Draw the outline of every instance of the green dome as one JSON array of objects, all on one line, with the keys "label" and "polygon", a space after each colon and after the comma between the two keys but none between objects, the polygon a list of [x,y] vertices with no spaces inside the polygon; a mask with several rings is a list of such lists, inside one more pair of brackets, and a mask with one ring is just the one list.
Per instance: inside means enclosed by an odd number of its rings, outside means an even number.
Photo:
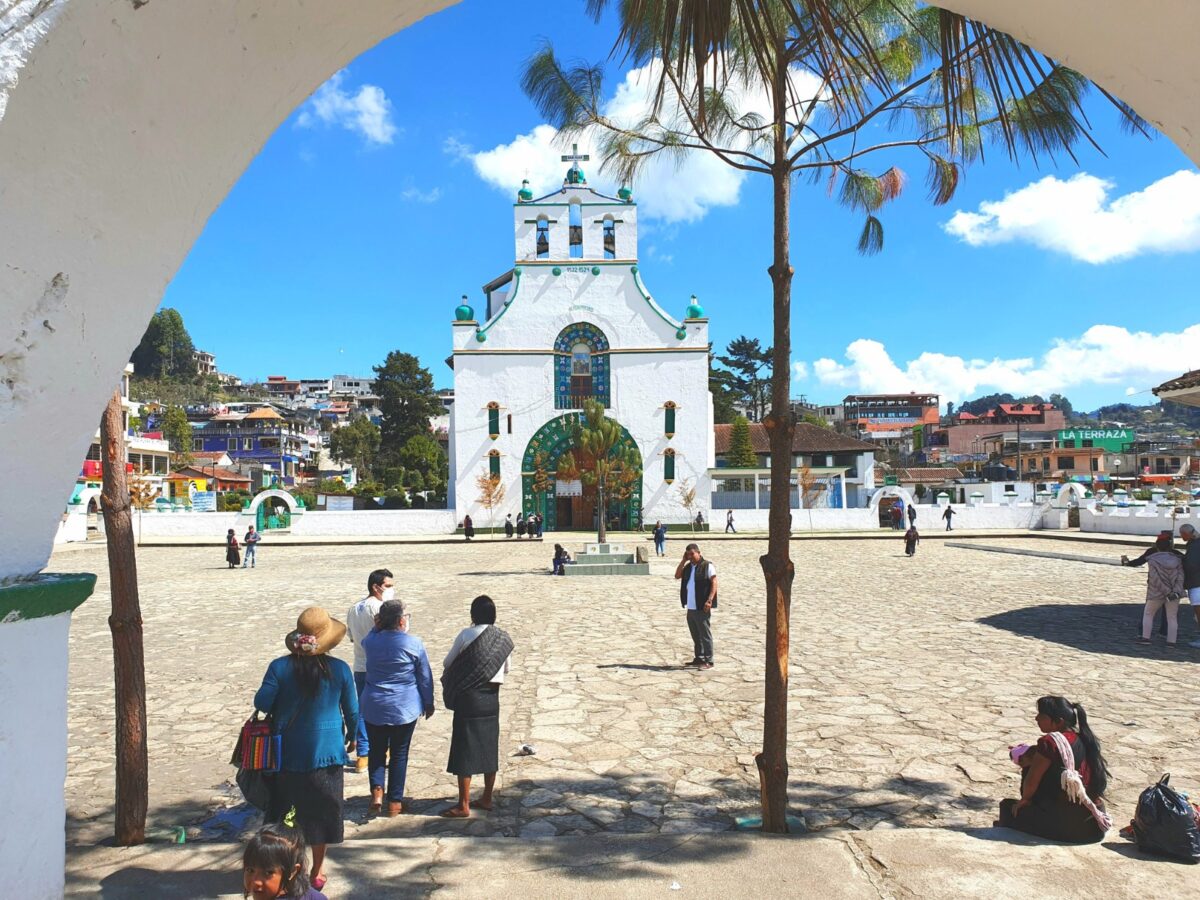
[{"label": "green dome", "polygon": [[472,321],[474,318],[474,312],[472,307],[468,304],[466,295],[463,295],[461,304],[455,309],[455,317],[456,321]]},{"label": "green dome", "polygon": [[704,318],[704,309],[698,302],[696,296],[692,295],[691,302],[687,308],[686,313],[686,318],[695,319]]},{"label": "green dome", "polygon": [[519,202],[529,202],[533,200],[533,193],[529,187],[529,183],[527,179],[522,181],[522,186],[518,193]]},{"label": "green dome", "polygon": [[618,190],[618,197],[626,203],[631,202],[632,196],[632,192],[630,188],[625,185]]},{"label": "green dome", "polygon": [[686,337],[687,333],[685,328],[681,327],[676,331],[675,335],[677,339],[682,340]]},{"label": "green dome", "polygon": [[477,342],[481,343],[486,342],[487,336],[485,332],[481,331],[477,331],[476,336]]}]

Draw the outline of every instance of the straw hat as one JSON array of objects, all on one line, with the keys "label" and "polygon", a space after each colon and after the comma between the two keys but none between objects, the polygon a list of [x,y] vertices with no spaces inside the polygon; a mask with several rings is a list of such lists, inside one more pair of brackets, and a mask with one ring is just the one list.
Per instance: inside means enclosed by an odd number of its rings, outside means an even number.
[{"label": "straw hat", "polygon": [[335,647],[345,636],[347,626],[330,616],[325,609],[313,606],[306,609],[298,616],[296,629],[285,636],[285,644],[290,652],[307,656],[324,654]]}]

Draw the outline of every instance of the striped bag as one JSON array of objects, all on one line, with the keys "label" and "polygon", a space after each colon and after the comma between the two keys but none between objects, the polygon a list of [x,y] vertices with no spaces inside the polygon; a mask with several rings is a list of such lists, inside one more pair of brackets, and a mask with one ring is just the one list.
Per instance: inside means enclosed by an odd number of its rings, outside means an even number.
[{"label": "striped bag", "polygon": [[242,727],[238,743],[235,749],[231,763],[243,770],[273,773],[279,771],[281,756],[281,735],[272,733],[273,729],[270,717],[260,720],[257,709]]}]

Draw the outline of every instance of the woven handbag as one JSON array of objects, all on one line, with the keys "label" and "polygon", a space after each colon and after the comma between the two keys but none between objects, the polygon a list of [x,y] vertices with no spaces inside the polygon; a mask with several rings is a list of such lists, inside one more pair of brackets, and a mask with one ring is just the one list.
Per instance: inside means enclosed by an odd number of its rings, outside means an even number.
[{"label": "woven handbag", "polygon": [[240,735],[231,760],[232,764],[243,770],[270,773],[279,771],[281,759],[282,743],[282,735],[274,734],[270,716],[260,720],[258,710],[243,724]]}]

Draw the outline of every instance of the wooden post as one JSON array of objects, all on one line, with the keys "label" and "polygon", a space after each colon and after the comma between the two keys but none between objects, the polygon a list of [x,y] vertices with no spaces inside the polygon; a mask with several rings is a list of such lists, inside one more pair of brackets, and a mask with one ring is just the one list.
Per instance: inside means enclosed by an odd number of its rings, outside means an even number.
[{"label": "wooden post", "polygon": [[147,722],[142,618],[140,608],[131,516],[131,500],[126,478],[126,462],[121,393],[115,390],[106,407],[101,425],[102,475],[102,501],[110,576],[112,611],[109,620],[114,652],[116,774],[114,839],[118,846],[144,844],[148,799]]}]

